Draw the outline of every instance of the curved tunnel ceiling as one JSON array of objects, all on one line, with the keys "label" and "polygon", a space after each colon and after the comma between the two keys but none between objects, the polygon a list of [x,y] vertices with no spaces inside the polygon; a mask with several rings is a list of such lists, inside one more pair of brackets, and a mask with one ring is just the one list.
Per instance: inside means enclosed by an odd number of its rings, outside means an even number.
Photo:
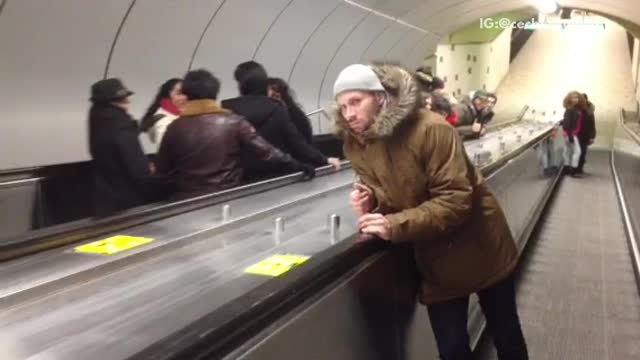
[{"label": "curved tunnel ceiling", "polygon": [[[161,83],[169,77],[182,76],[187,69],[202,67],[212,70],[222,81],[221,98],[235,96],[237,91],[232,75],[234,67],[240,62],[252,59],[262,62],[272,75],[289,80],[301,104],[308,111],[330,104],[333,81],[342,67],[350,63],[377,60],[397,61],[411,68],[415,67],[435,48],[441,37],[483,17],[530,6],[531,0],[187,0],[121,0],[99,1],[80,0],[36,1],[0,0],[0,47],[6,55],[0,61],[0,72],[3,76],[0,97],[4,111],[12,120],[0,124],[0,139],[4,153],[20,153],[20,156],[0,157],[0,169],[42,165],[88,159],[86,148],[86,117],[88,90],[91,83],[106,76],[119,76],[136,92],[131,111],[136,117],[141,114]],[[640,24],[640,11],[633,0],[559,0],[561,6],[588,9]],[[26,153],[21,149],[41,144],[52,151],[36,151]],[[318,122],[315,132],[327,132]]]},{"label": "curved tunnel ceiling", "polygon": [[[518,9],[534,5],[534,0],[457,0],[441,1],[401,0],[401,6],[395,6],[396,0],[352,0],[354,2],[388,14],[441,35],[449,33],[481,17],[489,16],[494,14]],[[562,7],[587,9],[621,18],[640,25],[640,9],[635,1],[631,0],[558,0],[558,4]]]}]

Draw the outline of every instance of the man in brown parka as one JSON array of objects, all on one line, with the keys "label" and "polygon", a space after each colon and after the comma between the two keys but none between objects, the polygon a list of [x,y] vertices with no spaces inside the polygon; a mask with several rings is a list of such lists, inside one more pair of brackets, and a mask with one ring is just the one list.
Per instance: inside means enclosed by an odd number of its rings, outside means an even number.
[{"label": "man in brown parka", "polygon": [[351,195],[351,205],[359,218],[359,227],[363,239],[379,238],[394,243],[412,243],[421,279],[420,301],[426,304],[441,359],[471,359],[467,323],[469,294],[477,293],[500,359],[527,359],[527,349],[518,318],[512,273],[518,261],[518,253],[504,214],[480,173],[469,160],[457,131],[440,115],[421,108],[421,100],[415,80],[409,72],[399,66],[354,64],[347,67],[339,75],[334,86],[334,94],[337,104],[337,131],[344,141],[344,151],[360,180]]}]

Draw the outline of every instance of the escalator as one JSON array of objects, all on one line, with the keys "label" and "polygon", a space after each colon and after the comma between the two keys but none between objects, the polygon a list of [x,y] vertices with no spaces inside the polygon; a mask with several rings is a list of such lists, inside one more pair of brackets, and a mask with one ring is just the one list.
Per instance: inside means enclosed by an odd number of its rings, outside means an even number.
[{"label": "escalator", "polygon": [[[521,229],[515,231],[523,252],[523,259],[518,271],[518,300],[521,319],[531,359],[636,359],[640,357],[640,298],[638,294],[639,257],[636,237],[640,212],[640,187],[637,182],[637,172],[640,168],[640,137],[632,138],[618,131],[616,142],[613,150],[591,149],[585,175],[580,179],[566,177],[556,183],[553,179],[547,185],[554,193],[540,193],[526,182],[532,179],[528,176],[490,175],[488,180],[497,193],[512,225],[519,222],[516,217],[524,215]],[[437,351],[424,308],[416,306],[411,295],[414,291],[407,262],[407,249],[393,248],[368,258],[328,284],[316,290],[297,306],[290,305],[274,319],[256,319],[263,326],[262,330],[245,328],[248,337],[231,342],[227,349],[219,343],[197,342],[196,338],[207,339],[207,318],[171,338],[174,343],[158,343],[133,357],[137,359],[150,358],[177,359],[181,357],[228,359],[272,359],[293,356],[316,359],[414,359],[437,358]],[[497,359],[489,333],[485,332],[478,305],[472,301],[470,308],[470,332],[478,359]],[[536,192],[540,208],[531,210],[526,204]],[[507,179],[516,184],[512,193],[497,184]],[[181,340],[194,346],[181,348]],[[515,163],[511,169],[524,171]]]},{"label": "escalator", "polygon": [[[29,254],[35,253],[133,226],[157,219],[204,208],[232,198],[247,196],[255,192],[288,185],[300,180],[300,176],[291,176],[254,183],[245,184],[236,188],[196,199],[174,203],[159,202],[128,210],[107,218],[92,218],[94,206],[93,162],[84,162],[10,171],[0,171],[0,262]],[[328,156],[342,157],[341,141],[333,135],[318,135],[314,137],[314,145]],[[525,106],[519,115],[506,121],[498,122],[489,126],[488,137],[509,126],[517,127],[529,107]],[[322,173],[326,173],[327,167],[317,169]]]},{"label": "escalator", "polygon": [[[640,359],[640,299],[624,226],[623,216],[620,210],[608,152],[592,150],[589,154],[586,174],[582,179],[564,178],[541,221],[522,264],[518,283],[517,298],[523,330],[527,340],[531,359]],[[498,359],[488,336],[479,348],[480,359]]]},{"label": "escalator", "polygon": [[[344,334],[343,340],[359,333],[360,350],[371,349],[371,337],[383,348],[374,353],[386,354],[398,348],[396,341],[382,341],[394,327],[408,329],[395,323],[398,317],[372,314],[398,314],[422,329],[428,327],[428,321],[415,321],[422,316],[408,296],[411,292],[399,279],[407,279],[406,248],[390,249],[379,243],[354,244],[355,220],[346,202],[354,174],[347,170],[305,183],[295,182],[232,200],[232,221],[220,221],[222,202],[214,206],[199,205],[196,210],[139,222],[126,230],[129,235],[155,237],[158,244],[110,257],[76,254],[72,244],[29,257],[12,260],[0,266],[0,275],[7,280],[0,296],[0,332],[17,347],[23,357],[84,358],[89,350],[95,360],[132,358],[175,359],[230,356],[291,316],[297,317],[306,305],[319,301],[322,306],[311,308],[337,311],[343,315],[337,323],[335,315],[311,311],[323,322],[312,327],[320,333],[313,335],[307,330],[294,333],[314,341],[323,333]],[[523,247],[530,230],[528,218],[537,216],[557,178],[542,168],[541,149],[547,149],[554,128],[543,124],[524,124],[522,133],[505,135],[504,144],[470,144],[467,150],[470,156],[488,149],[499,155],[486,157],[479,165],[506,210],[515,236]],[[273,255],[290,253],[309,256],[308,261],[282,276],[273,278],[245,273],[249,266]],[[382,332],[364,337],[350,315],[360,311],[360,320],[381,324]],[[435,348],[422,338],[414,344],[420,354],[428,354]],[[342,224],[337,232],[327,223],[330,215],[338,215]],[[385,278],[394,284],[391,289],[382,286]],[[475,316],[478,335],[482,320]],[[352,346],[350,358],[360,358]],[[339,326],[334,332],[325,326]],[[419,315],[411,316],[410,308]]]}]

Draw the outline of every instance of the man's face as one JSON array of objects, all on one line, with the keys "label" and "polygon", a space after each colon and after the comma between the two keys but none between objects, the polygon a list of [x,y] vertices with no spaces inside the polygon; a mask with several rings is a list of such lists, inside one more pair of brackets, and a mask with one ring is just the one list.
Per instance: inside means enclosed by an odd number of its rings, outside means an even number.
[{"label": "man's face", "polygon": [[488,100],[488,107],[492,109],[495,105],[497,100],[493,97],[489,97]]},{"label": "man's face", "polygon": [[127,96],[127,98],[116,100],[118,101],[112,101],[111,104],[125,111],[128,111],[130,103],[130,100]]},{"label": "man's face", "polygon": [[384,98],[383,94],[363,91],[346,91],[338,95],[336,100],[342,116],[343,116],[352,132],[359,134],[367,130],[373,123],[381,108]]},{"label": "man's face", "polygon": [[475,107],[478,111],[482,111],[483,110],[488,106],[488,102],[487,100],[483,100],[479,98],[476,98],[473,102]]}]

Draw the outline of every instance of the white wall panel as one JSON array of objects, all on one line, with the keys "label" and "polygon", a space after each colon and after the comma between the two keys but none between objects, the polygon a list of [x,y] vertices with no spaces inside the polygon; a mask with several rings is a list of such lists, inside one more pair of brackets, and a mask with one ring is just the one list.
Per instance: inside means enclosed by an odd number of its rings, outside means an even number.
[{"label": "white wall panel", "polygon": [[505,29],[493,42],[493,51],[490,51],[493,70],[490,74],[491,75],[490,80],[487,84],[488,89],[495,92],[499,85],[507,74],[510,68],[511,41],[512,29]]},{"label": "white wall panel", "polygon": [[428,34],[422,38],[411,51],[407,56],[407,61],[409,68],[416,68],[422,65],[424,58],[429,55],[435,53],[440,38],[434,35]]},{"label": "white wall panel", "polygon": [[107,58],[114,35],[129,5],[131,0],[88,1],[84,0],[61,0],[51,1],[20,0],[7,2],[0,19],[0,96],[0,106],[4,115],[0,125],[0,169],[23,167],[85,160],[89,158],[87,147],[87,115],[90,84],[102,78]]},{"label": "white wall panel", "polygon": [[438,60],[436,64],[436,72],[438,76],[446,80],[445,90],[458,96],[468,94],[471,90],[483,89],[489,91],[495,91],[509,69],[511,29],[505,29],[491,42],[480,44],[457,44],[452,48],[450,44],[443,44],[438,46],[437,53]]},{"label": "white wall panel", "polygon": [[[340,45],[341,41],[358,23],[367,13],[359,9],[343,3],[330,17],[328,17],[318,30],[310,39],[292,71],[289,80],[291,87],[296,91],[299,101],[306,111],[314,110],[317,106],[317,102],[318,90],[322,81],[324,70],[328,65]],[[316,132],[318,131],[316,122],[313,122]]]},{"label": "white wall panel", "polygon": [[408,66],[408,58],[407,56],[411,51],[419,42],[423,38],[425,34],[416,30],[411,30],[403,36],[388,52],[386,56],[386,61],[397,62],[404,66]]},{"label": "white wall panel", "polygon": [[632,58],[632,76],[635,86],[637,83],[637,75],[639,56],[639,47],[640,43],[638,39],[634,37],[633,45]]},{"label": "white wall panel", "polygon": [[263,36],[275,19],[290,0],[229,0],[224,3],[205,35],[193,62],[193,69],[203,67],[209,69],[219,78],[222,84],[220,96],[221,99],[237,96],[237,86],[233,77],[233,71],[239,63],[252,59],[256,48]]},{"label": "white wall panel", "polygon": [[[183,0],[178,2],[174,0],[138,0],[132,9],[122,29],[114,50],[108,73],[108,76],[120,77],[136,94],[132,99],[131,112],[138,120],[149,105],[160,85],[166,80],[172,77],[182,77],[188,68],[191,57],[203,30],[216,9],[221,5],[222,0]],[[147,141],[148,137],[142,136],[143,144],[148,151],[155,152],[157,148]]]},{"label": "white wall panel", "polygon": [[332,106],[333,86],[338,74],[342,69],[351,64],[360,62],[360,57],[366,48],[383,29],[390,24],[390,20],[371,14],[369,14],[348,37],[344,42],[327,68],[318,102],[318,107],[329,108]]},{"label": "white wall panel", "polygon": [[407,27],[397,23],[394,23],[389,27],[380,35],[363,55],[363,59],[366,61],[376,61],[383,60],[388,51],[401,39],[401,36],[407,32]]},{"label": "white wall panel", "polygon": [[266,36],[256,55],[256,60],[264,64],[271,76],[287,79],[295,61],[306,42],[325,17],[331,13],[343,0],[295,0],[283,13]]}]

